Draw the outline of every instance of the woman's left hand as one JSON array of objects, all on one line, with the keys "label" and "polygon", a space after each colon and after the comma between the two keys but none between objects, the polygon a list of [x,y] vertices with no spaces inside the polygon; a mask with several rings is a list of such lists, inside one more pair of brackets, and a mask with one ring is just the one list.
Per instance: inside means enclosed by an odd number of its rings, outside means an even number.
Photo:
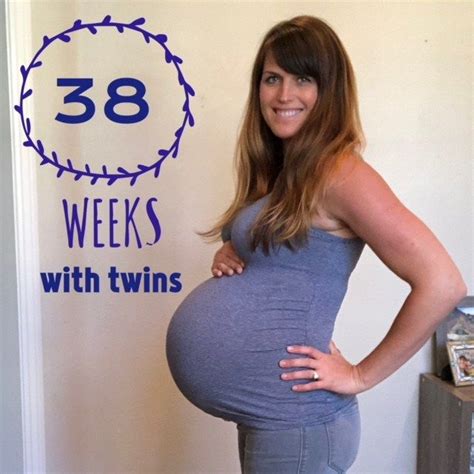
[{"label": "woman's left hand", "polygon": [[[299,354],[307,356],[306,358],[282,359],[279,364],[281,368],[299,368],[300,370],[285,373],[280,376],[285,381],[299,380],[303,379],[312,381],[307,383],[294,385],[291,389],[297,392],[306,392],[321,389],[327,390],[343,394],[356,394],[362,392],[366,389],[362,380],[357,366],[351,364],[345,359],[332,340],[329,346],[330,352],[329,354],[324,353],[310,346],[290,346],[286,349],[293,354]],[[315,380],[315,373],[318,378]]]}]

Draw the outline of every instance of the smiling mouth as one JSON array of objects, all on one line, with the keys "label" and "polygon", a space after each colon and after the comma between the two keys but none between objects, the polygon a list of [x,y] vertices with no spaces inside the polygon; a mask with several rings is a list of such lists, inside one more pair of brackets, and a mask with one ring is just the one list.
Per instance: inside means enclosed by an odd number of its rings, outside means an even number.
[{"label": "smiling mouth", "polygon": [[302,112],[303,109],[274,109],[275,112],[278,116],[283,117],[293,117],[297,115]]}]

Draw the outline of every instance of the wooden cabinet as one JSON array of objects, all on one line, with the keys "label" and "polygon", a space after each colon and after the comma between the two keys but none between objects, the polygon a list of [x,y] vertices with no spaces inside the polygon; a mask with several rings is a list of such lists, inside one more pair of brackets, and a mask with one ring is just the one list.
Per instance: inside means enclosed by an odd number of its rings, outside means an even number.
[{"label": "wooden cabinet", "polygon": [[472,424],[474,409],[474,386],[455,387],[452,382],[443,381],[434,374],[422,374],[420,380],[417,474],[469,474],[471,461]]}]

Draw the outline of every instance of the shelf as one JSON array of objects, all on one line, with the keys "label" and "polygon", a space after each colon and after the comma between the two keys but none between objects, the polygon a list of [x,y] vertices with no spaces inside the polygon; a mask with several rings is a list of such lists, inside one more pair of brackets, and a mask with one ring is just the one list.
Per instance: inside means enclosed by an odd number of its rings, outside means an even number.
[{"label": "shelf", "polygon": [[451,382],[447,382],[442,380],[434,374],[421,374],[420,381],[417,474],[470,474],[472,423],[474,408],[474,386],[467,386],[457,387]]}]

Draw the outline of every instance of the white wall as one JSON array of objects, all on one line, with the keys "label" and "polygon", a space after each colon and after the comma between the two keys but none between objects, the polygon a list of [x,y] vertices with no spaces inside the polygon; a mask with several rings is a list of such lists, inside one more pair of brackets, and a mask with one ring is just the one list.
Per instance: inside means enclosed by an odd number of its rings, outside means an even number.
[{"label": "white wall", "polygon": [[[169,34],[169,47],[184,60],[183,71],[197,93],[192,103],[197,125],[184,135],[178,160],[165,163],[158,181],[146,175],[135,186],[77,183],[67,176],[57,179],[48,165],[38,170],[41,271],[58,271],[65,265],[91,266],[104,276],[111,265],[135,272],[148,265],[155,271],[182,272],[182,293],[124,295],[103,291],[99,294],[43,294],[41,303],[43,330],[47,472],[224,473],[239,472],[235,426],[201,413],[184,399],[173,384],[165,360],[164,337],[168,321],[183,297],[210,274],[209,268],[217,246],[205,245],[193,231],[204,229],[225,208],[233,193],[232,153],[246,95],[252,60],[263,34],[278,20],[305,13],[323,17],[336,29],[351,56],[358,80],[362,119],[368,141],[365,157],[385,178],[402,200],[433,229],[460,267],[472,293],[473,262],[472,205],[472,3],[295,2],[106,2],[33,2],[32,49],[38,48],[45,34],[53,35],[77,20],[99,21],[107,14],[126,22],[144,16],[150,30]],[[415,473],[418,387],[418,374],[432,370],[429,344],[396,374],[360,398],[363,421],[362,446],[353,473]],[[68,249],[60,199],[79,200],[84,197],[158,197],[157,209],[164,234],[157,245],[141,249]],[[335,340],[350,360],[359,361],[382,339],[407,293],[407,285],[395,278],[367,248],[353,277],[336,327]],[[36,97],[35,132],[64,151],[98,166],[120,154],[120,149],[111,153],[110,126],[98,116],[94,128],[73,133],[54,127],[52,118],[60,105],[46,95]],[[95,53],[92,47],[82,49],[73,43],[49,59],[58,66],[38,78],[34,86],[48,88],[48,80],[65,70],[93,75],[102,85],[115,76],[131,73],[152,81],[155,69],[121,43],[109,41],[109,54],[94,71],[88,69]],[[123,155],[152,148],[159,128],[148,124],[141,135]]]}]

